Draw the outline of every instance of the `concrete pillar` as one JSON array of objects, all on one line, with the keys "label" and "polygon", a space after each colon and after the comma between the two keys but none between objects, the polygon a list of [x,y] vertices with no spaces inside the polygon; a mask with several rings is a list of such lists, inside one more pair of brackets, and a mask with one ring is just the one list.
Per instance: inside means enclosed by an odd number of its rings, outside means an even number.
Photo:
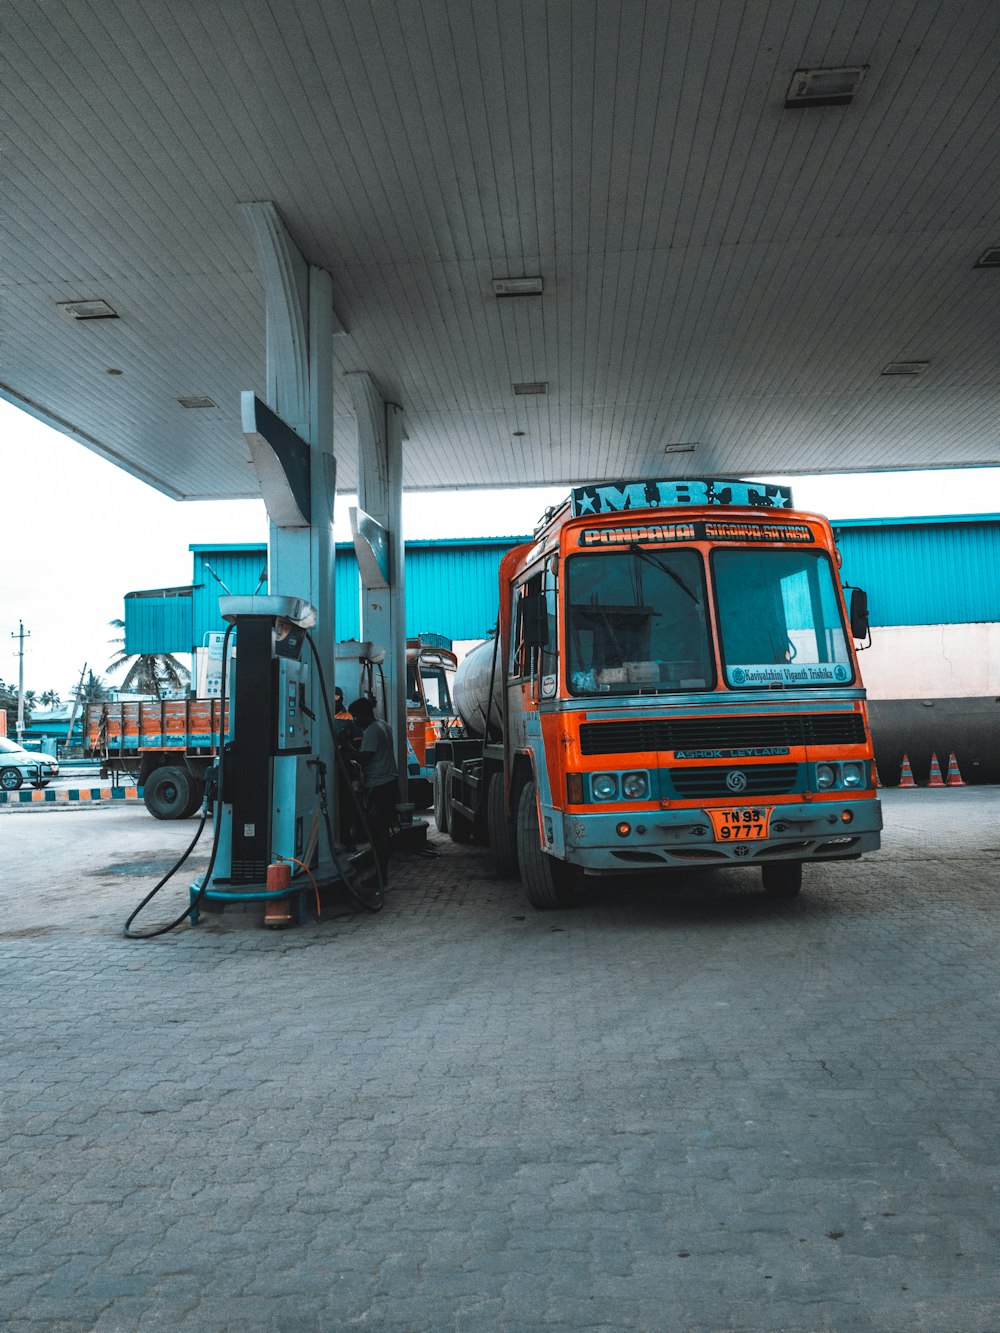
[{"label": "concrete pillar", "polygon": [[[294,528],[270,523],[268,547],[269,592],[304,597],[316,607],[319,619],[311,634],[325,673],[332,709],[334,668],[334,553],[333,512],[336,476],[333,448],[333,387],[332,336],[341,330],[333,310],[331,274],[307,264],[289,235],[273,203],[266,201],[241,205],[255,241],[266,300],[266,402],[310,447],[311,522]],[[314,728],[314,748],[327,767],[331,814],[335,818],[333,743],[325,720],[319,685],[313,671],[310,706],[318,720]]]},{"label": "concrete pillar", "polygon": [[[362,579],[361,604],[361,638],[376,641],[387,650],[383,670],[386,678],[387,720],[392,728],[400,780],[400,800],[406,800],[406,742],[405,577],[402,519],[402,408],[386,401],[368,372],[359,372],[346,376],[357,419],[358,443],[358,509],[376,523],[384,535],[386,560],[382,578]],[[359,554],[359,569],[364,566]]]}]

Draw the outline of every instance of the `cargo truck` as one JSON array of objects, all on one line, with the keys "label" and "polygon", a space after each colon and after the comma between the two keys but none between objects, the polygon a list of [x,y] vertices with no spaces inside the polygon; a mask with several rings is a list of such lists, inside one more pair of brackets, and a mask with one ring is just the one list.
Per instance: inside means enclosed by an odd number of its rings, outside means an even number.
[{"label": "cargo truck", "polygon": [[[146,809],[159,819],[186,818],[200,808],[204,795],[206,774],[217,758],[220,720],[220,698],[201,698],[91,704],[86,707],[84,721],[84,755],[101,758],[103,777],[115,772],[128,773],[142,789]],[[452,706],[451,684],[457,662],[449,641],[435,635],[423,635],[407,643],[407,706],[409,799],[420,809],[430,803],[435,743],[440,734],[456,732],[459,725]],[[374,700],[381,716],[385,716],[385,685],[381,670],[385,650],[369,641],[347,640],[335,645],[335,682],[344,690],[346,702],[363,693]]]},{"label": "cargo truck", "polygon": [[869,635],[864,591],[841,589],[834,536],[825,517],[792,510],[789,488],[722,479],[607,483],[576,488],[563,505],[546,513],[532,540],[507,553],[500,565],[498,634],[465,657],[455,679],[455,698],[467,736],[436,743],[435,815],[455,841],[488,840],[501,876],[521,875],[531,905],[545,910],[571,905],[580,877],[699,867],[757,867],[771,896],[790,897],[800,892],[803,865],[857,857],[879,847],[881,819],[866,702],[854,642]]}]

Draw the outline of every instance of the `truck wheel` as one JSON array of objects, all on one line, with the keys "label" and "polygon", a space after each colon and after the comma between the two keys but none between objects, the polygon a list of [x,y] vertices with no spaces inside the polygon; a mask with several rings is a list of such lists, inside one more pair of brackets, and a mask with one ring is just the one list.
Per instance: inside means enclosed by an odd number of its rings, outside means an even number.
[{"label": "truck wheel", "polygon": [[449,830],[449,804],[448,800],[449,778],[452,762],[447,760],[441,760],[435,766],[433,784],[433,805],[435,822],[439,832],[446,834]]},{"label": "truck wheel", "polygon": [[203,804],[205,793],[205,783],[203,779],[192,776],[191,781],[192,792],[190,800],[184,813],[181,817],[188,817],[198,812]]},{"label": "truck wheel", "polygon": [[522,790],[518,806],[517,827],[517,844],[518,860],[529,903],[539,911],[572,906],[575,900],[576,868],[543,852],[541,847],[536,800],[536,784],[530,780]]},{"label": "truck wheel", "polygon": [[20,788],[23,781],[23,777],[18,769],[11,767],[0,769],[0,788],[6,791],[13,791]]},{"label": "truck wheel", "polygon": [[803,869],[801,861],[771,862],[761,867],[764,892],[770,897],[789,899],[798,896],[801,890]]},{"label": "truck wheel", "polygon": [[502,773],[497,772],[491,777],[488,791],[487,808],[489,842],[493,850],[494,863],[498,875],[502,878],[518,878],[518,866],[515,827],[504,808],[504,785]]},{"label": "truck wheel", "polygon": [[187,817],[195,807],[191,804],[194,782],[190,774],[178,767],[161,767],[154,770],[145,781],[143,799],[148,810],[156,819],[169,820]]}]

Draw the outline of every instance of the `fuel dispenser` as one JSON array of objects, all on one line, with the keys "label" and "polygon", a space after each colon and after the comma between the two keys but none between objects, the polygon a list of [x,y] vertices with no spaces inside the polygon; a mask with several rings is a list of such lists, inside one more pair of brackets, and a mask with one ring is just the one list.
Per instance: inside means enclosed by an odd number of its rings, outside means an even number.
[{"label": "fuel dispenser", "polygon": [[223,750],[215,818],[221,825],[211,880],[205,887],[197,880],[192,890],[206,889],[203,896],[211,900],[249,900],[267,892],[267,869],[278,858],[294,858],[311,869],[315,868],[320,816],[317,767],[312,734],[314,716],[309,707],[309,665],[301,659],[307,630],[315,624],[316,610],[302,599],[277,595],[221,596],[220,613],[235,628],[237,649],[227,734]]},{"label": "fuel dispenser", "polygon": [[[305,887],[311,886],[318,896],[320,886],[340,881],[363,906],[376,911],[382,904],[382,884],[367,852],[348,855],[340,850],[332,822],[336,803],[326,800],[327,775],[317,751],[315,727],[333,724],[329,715],[319,719],[310,707],[310,674],[315,668],[324,700],[324,715],[329,713],[328,693],[321,666],[301,659],[317,614],[303,599],[273,595],[220,597],[220,612],[236,633],[236,652],[226,737],[220,749],[213,856],[206,874],[192,883],[190,917],[196,925],[201,904],[214,911],[229,903],[262,900],[266,903],[264,925],[288,925],[294,906],[301,921]],[[329,850],[329,860],[319,855],[324,841]],[[296,879],[292,866],[304,872]]]},{"label": "fuel dispenser", "polygon": [[[206,791],[206,801],[198,831],[181,858],[140,902],[124,924],[126,939],[153,939],[190,920],[196,926],[201,910],[218,911],[235,902],[264,901],[264,926],[278,926],[304,920],[306,891],[313,890],[319,915],[320,889],[339,884],[364,909],[377,912],[383,906],[384,886],[362,802],[353,788],[353,818],[366,840],[348,849],[339,843],[335,826],[337,800],[327,800],[339,772],[349,779],[349,769],[336,744],[336,729],[324,672],[309,631],[316,619],[315,609],[303,599],[274,595],[220,597],[220,612],[230,623],[224,643],[219,757]],[[136,918],[184,864],[196,846],[211,812],[214,822],[212,847],[206,872],[189,884],[189,906],[174,920],[149,931],[133,928]],[[329,775],[320,754],[320,727],[327,726],[336,770]],[[323,703],[319,718],[310,705],[313,671]],[[237,652],[230,658],[227,644],[235,632]],[[307,644],[311,660],[301,660]]]}]

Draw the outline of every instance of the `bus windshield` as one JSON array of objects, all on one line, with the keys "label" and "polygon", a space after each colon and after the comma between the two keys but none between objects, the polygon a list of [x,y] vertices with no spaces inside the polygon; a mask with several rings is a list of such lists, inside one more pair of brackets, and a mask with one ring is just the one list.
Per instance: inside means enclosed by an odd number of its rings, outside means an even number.
[{"label": "bus windshield", "polygon": [[698,553],[691,550],[663,550],[634,546],[628,550],[574,555],[567,560],[566,634],[568,687],[573,695],[674,692],[711,689],[714,683],[702,561]]},{"label": "bus windshield", "polygon": [[714,551],[712,559],[725,681],[736,688],[754,688],[845,685],[854,678],[831,562],[823,551],[767,549],[747,550],[727,549]]}]

